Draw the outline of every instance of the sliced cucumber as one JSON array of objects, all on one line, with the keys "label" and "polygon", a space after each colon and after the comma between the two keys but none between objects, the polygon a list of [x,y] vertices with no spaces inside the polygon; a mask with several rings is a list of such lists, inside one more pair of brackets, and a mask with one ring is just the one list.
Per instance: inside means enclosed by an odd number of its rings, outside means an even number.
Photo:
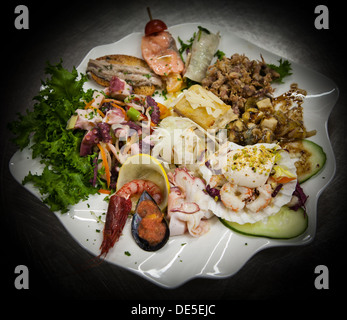
[{"label": "sliced cucumber", "polygon": [[296,211],[289,209],[287,206],[283,206],[278,213],[274,215],[269,217],[266,222],[259,221],[253,224],[248,223],[244,224],[240,224],[232,222],[219,218],[224,225],[233,230],[246,235],[257,236],[280,239],[286,239],[293,238],[300,235],[307,229],[308,223],[308,218],[303,209],[301,208]]},{"label": "sliced cucumber", "polygon": [[307,180],[318,173],[323,167],[326,161],[326,155],[322,147],[315,143],[309,140],[304,139],[300,141],[286,143],[283,147],[289,151],[292,154],[300,158],[296,163],[298,180],[300,184]]}]

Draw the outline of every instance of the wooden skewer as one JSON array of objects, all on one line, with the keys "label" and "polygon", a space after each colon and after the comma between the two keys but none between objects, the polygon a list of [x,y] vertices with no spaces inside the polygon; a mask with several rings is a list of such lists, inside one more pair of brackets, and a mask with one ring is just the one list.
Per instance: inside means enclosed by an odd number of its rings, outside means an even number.
[{"label": "wooden skewer", "polygon": [[154,20],[152,18],[151,12],[149,7],[147,7],[147,10],[150,20]]}]

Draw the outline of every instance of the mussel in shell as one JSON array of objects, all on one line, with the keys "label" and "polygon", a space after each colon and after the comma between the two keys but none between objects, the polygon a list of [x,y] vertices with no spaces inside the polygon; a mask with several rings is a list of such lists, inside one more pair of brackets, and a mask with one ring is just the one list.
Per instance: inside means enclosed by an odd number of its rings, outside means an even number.
[{"label": "mussel in shell", "polygon": [[144,191],[140,197],[138,201],[132,221],[131,230],[133,238],[140,248],[147,251],[156,251],[163,247],[166,243],[169,237],[170,233],[168,224],[165,218],[163,213],[158,206],[155,201],[150,195],[147,191]]}]

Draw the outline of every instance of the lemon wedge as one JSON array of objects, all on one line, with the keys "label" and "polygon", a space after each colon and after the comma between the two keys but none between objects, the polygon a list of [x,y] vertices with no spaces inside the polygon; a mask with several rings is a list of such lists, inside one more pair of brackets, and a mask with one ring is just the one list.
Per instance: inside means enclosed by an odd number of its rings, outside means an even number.
[{"label": "lemon wedge", "polygon": [[[167,206],[168,201],[168,197],[170,190],[170,186],[168,178],[165,170],[160,162],[155,158],[147,154],[139,154],[130,157],[125,161],[120,169],[119,173],[116,187],[117,191],[123,186],[127,183],[135,179],[149,180],[155,183],[161,189],[163,201],[158,205],[161,210],[164,210]],[[136,204],[137,200],[141,195],[140,193],[137,197],[132,197],[133,209]]]}]

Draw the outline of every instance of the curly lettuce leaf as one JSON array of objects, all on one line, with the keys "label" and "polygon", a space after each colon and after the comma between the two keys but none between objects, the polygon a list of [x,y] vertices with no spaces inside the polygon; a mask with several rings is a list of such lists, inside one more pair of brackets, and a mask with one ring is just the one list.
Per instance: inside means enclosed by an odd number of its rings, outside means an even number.
[{"label": "curly lettuce leaf", "polygon": [[54,211],[68,212],[68,206],[77,203],[81,200],[87,199],[89,195],[97,192],[96,188],[92,187],[90,181],[93,177],[93,159],[96,155],[80,158],[79,149],[83,136],[83,131],[66,130],[67,121],[74,113],[76,109],[84,107],[84,101],[92,100],[92,90],[84,91],[83,85],[87,79],[85,75],[81,74],[79,79],[77,70],[73,68],[72,72],[64,69],[61,61],[56,65],[47,64],[45,73],[51,77],[42,83],[42,88],[35,98],[36,102],[32,111],[27,111],[25,115],[19,115],[18,120],[11,123],[8,128],[15,134],[14,141],[22,151],[31,141],[32,158],[39,157],[41,162],[45,166],[42,174],[38,175],[30,173],[23,179],[23,184],[32,183],[37,187],[43,196],[42,200]]}]

